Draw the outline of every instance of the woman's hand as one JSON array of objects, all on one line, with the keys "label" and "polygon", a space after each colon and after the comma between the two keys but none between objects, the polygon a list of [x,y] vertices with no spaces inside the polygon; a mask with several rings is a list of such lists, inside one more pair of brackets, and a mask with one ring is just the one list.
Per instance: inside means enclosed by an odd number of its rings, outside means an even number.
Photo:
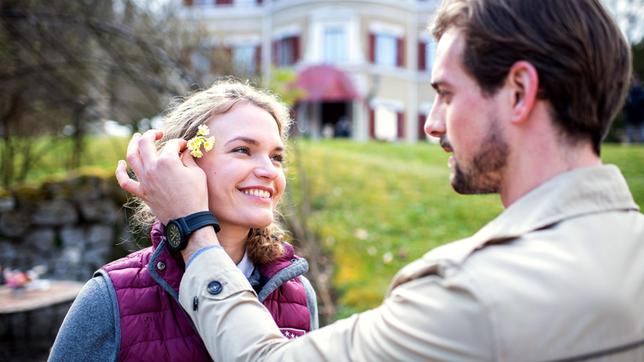
[{"label": "woman's hand", "polygon": [[[186,141],[182,139],[175,139],[169,140],[161,151],[157,153],[154,142],[163,136],[163,132],[156,130],[150,130],[141,135],[135,134],[129,142],[127,152],[127,164],[124,160],[119,161],[116,171],[116,177],[121,188],[133,194],[143,200],[150,208],[153,214],[165,225],[169,220],[184,216],[201,211],[208,211],[208,196],[206,176],[202,169],[197,165],[186,147]],[[136,176],[136,180],[130,178],[127,172],[128,164]]]}]

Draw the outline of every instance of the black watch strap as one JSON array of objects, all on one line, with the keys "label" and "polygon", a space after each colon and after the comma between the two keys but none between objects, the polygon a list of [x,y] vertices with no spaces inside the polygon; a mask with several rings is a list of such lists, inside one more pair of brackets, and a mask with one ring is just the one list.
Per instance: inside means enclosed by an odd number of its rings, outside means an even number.
[{"label": "black watch strap", "polygon": [[185,222],[186,229],[187,233],[186,238],[195,231],[209,225],[213,225],[215,232],[220,232],[220,227],[218,221],[211,212],[207,211],[203,211],[194,213],[182,218],[176,220],[181,220]]}]

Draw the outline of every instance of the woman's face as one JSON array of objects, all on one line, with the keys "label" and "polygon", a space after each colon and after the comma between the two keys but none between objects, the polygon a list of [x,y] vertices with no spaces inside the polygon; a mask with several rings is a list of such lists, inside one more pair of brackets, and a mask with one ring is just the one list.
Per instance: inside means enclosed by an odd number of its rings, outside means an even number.
[{"label": "woman's face", "polygon": [[273,221],[273,212],[284,191],[285,185],[285,177],[282,162],[284,155],[284,148],[276,122],[268,112],[250,103],[236,104],[228,113],[215,116],[207,122],[211,136],[215,136],[215,146],[210,152],[206,152],[197,162],[207,175],[209,195],[209,207],[219,220],[223,230],[226,225],[257,228],[266,227]]}]

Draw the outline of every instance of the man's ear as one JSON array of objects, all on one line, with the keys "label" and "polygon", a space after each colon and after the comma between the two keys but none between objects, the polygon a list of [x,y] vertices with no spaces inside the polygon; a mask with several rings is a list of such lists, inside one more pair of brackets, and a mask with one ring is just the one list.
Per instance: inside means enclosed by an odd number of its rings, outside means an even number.
[{"label": "man's ear", "polygon": [[522,123],[527,120],[534,107],[537,100],[537,96],[539,85],[538,73],[534,65],[526,61],[517,61],[511,68],[508,74],[508,85],[512,92],[512,117],[511,119],[513,123]]}]

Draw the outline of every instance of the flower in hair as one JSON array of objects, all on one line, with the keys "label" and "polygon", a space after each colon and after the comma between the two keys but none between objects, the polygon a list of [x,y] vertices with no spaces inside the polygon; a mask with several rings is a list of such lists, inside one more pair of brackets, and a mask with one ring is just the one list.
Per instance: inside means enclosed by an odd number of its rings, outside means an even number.
[{"label": "flower in hair", "polygon": [[198,158],[203,157],[203,153],[201,150],[201,146],[207,152],[213,149],[215,141],[214,136],[207,137],[210,133],[209,129],[207,125],[199,125],[198,128],[197,135],[189,140],[188,141],[187,146],[190,151],[190,153],[193,157]]}]

